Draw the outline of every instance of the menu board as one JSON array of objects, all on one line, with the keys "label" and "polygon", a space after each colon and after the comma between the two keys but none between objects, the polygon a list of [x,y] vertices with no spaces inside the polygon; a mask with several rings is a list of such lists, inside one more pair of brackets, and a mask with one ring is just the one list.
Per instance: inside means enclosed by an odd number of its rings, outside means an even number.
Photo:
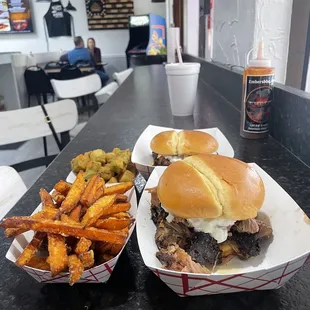
[{"label": "menu board", "polygon": [[88,29],[90,30],[127,29],[128,27],[128,17],[134,15],[134,5],[133,0],[85,0],[88,22]]},{"label": "menu board", "polygon": [[29,0],[0,0],[0,34],[5,33],[26,33],[33,32],[33,30]]}]

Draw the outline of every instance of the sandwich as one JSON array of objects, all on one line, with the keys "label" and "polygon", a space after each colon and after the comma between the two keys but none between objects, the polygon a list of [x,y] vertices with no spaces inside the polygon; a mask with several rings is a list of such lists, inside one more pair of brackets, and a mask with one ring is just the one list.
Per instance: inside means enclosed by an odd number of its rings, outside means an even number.
[{"label": "sandwich", "polygon": [[178,133],[173,130],[165,131],[158,134],[153,138],[150,145],[154,161],[154,166],[169,166],[173,162],[184,159],[185,157],[193,155],[215,153],[218,149],[219,146],[217,140],[212,136],[204,132],[199,131],[195,131],[185,130]]},{"label": "sandwich", "polygon": [[199,273],[212,273],[217,266],[228,262],[235,257],[244,260],[260,255],[261,247],[264,240],[271,238],[273,233],[268,217],[258,213],[264,203],[265,191],[264,184],[258,173],[247,164],[233,158],[210,154],[187,157],[182,161],[174,162],[165,170],[160,179],[157,188],[150,190],[152,199],[151,208],[152,219],[156,227],[155,241],[159,250],[156,255],[165,268],[177,271]]}]

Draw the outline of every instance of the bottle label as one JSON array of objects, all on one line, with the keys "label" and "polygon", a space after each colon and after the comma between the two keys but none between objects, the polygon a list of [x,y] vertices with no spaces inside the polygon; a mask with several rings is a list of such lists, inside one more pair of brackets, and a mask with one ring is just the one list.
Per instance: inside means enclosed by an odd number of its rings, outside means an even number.
[{"label": "bottle label", "polygon": [[244,125],[243,131],[251,133],[264,133],[269,131],[268,124],[271,111],[271,103],[273,99],[274,74],[269,75],[259,76],[247,76],[245,93],[244,98],[245,103],[244,118]]}]

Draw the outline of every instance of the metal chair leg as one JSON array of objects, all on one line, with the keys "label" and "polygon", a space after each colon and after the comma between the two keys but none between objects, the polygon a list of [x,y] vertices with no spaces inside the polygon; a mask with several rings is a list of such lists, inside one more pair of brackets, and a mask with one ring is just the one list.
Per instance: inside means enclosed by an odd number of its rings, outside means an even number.
[{"label": "metal chair leg", "polygon": [[93,94],[91,95],[90,96],[93,104],[94,110],[94,112],[98,111],[99,107],[98,101],[94,94]]},{"label": "metal chair leg", "polygon": [[41,103],[41,95],[40,94],[36,94],[37,99],[38,103],[39,106]]},{"label": "metal chair leg", "polygon": [[81,98],[83,107],[86,107],[87,106],[85,98],[85,96],[82,96]]},{"label": "metal chair leg", "polygon": [[[48,156],[47,143],[46,137],[43,137],[44,152],[45,157],[47,157]],[[46,167],[48,166],[47,164]]]},{"label": "metal chair leg", "polygon": [[89,95],[87,95],[86,98],[86,103],[88,110],[88,116],[90,119],[91,113],[90,109],[91,109],[89,98]]},{"label": "metal chair leg", "polygon": [[43,101],[44,104],[48,103],[47,97],[47,93],[42,93]]}]

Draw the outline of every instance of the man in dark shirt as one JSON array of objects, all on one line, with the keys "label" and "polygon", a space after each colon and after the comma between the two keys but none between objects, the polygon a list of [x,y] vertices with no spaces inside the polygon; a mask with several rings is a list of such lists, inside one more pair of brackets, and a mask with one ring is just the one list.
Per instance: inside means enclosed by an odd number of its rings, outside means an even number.
[{"label": "man in dark shirt", "polygon": [[[70,63],[70,65],[75,65],[79,62],[88,62],[92,66],[95,68],[95,62],[90,51],[86,48],[84,46],[84,42],[82,38],[83,37],[78,36],[74,38],[74,40],[75,48],[67,53],[67,54],[63,55],[60,57],[60,61],[66,61]],[[104,72],[99,70],[95,70],[95,71],[100,77],[103,85],[107,84],[106,83],[109,79],[108,75]]]}]

